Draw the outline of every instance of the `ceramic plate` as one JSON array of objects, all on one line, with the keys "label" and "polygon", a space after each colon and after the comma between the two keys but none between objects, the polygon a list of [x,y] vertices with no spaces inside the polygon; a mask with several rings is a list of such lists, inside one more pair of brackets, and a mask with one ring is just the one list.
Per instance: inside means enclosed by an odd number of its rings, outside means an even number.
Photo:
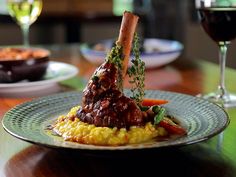
[{"label": "ceramic plate", "polygon": [[[150,90],[146,92],[146,97],[162,99],[166,99],[170,101],[165,106],[169,114],[174,116],[187,128],[188,135],[179,138],[158,142],[156,141],[132,145],[116,146],[102,146],[88,145],[64,141],[60,138],[52,135],[47,131],[46,127],[54,121],[59,115],[67,113],[71,107],[79,104],[83,93],[77,92],[70,92],[62,93],[40,98],[30,102],[27,102],[17,106],[6,113],[3,119],[2,123],[5,130],[12,135],[20,139],[30,142],[51,147],[87,150],[115,150],[142,149],[166,147],[191,144],[206,140],[223,131],[229,123],[229,119],[226,113],[223,109],[216,105],[207,101],[191,96],[172,92],[154,91]],[[125,94],[131,94],[128,90]]]},{"label": "ceramic plate", "polygon": [[[167,64],[173,61],[178,58],[181,53],[183,49],[183,45],[180,42],[171,40],[162,39],[150,38],[146,38],[143,43],[143,50],[141,53],[141,58],[145,63],[147,68],[159,67]],[[95,44],[85,44],[81,45],[81,52],[84,57],[89,61],[96,64],[101,64],[104,60],[107,54],[110,50],[113,44],[114,40],[110,39],[109,39],[101,41]]]},{"label": "ceramic plate", "polygon": [[68,64],[60,62],[50,61],[49,64],[48,68],[45,75],[41,80],[37,81],[30,81],[32,82],[25,80],[20,82],[14,83],[0,83],[0,95],[15,95],[25,93],[33,92],[41,90],[41,91],[47,89],[56,88],[57,86],[56,84],[61,81],[68,79],[74,76],[78,73],[78,69],[75,66]]}]

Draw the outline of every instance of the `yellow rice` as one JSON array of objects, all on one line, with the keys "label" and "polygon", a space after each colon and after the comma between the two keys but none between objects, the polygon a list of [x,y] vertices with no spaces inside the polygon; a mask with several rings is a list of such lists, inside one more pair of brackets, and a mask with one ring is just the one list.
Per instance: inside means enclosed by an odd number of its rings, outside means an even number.
[{"label": "yellow rice", "polygon": [[115,127],[114,128],[104,127],[97,127],[91,124],[85,123],[76,118],[73,121],[66,117],[68,117],[76,115],[76,112],[79,108],[79,106],[71,109],[67,115],[63,115],[59,116],[55,125],[54,126],[53,131],[57,133],[58,135],[62,136],[64,140],[77,142],[86,144],[103,145],[112,145],[114,146],[119,145],[139,143],[147,141],[159,136],[166,136],[167,132],[164,128],[155,126],[149,122],[144,126],[131,126],[128,131],[124,128],[119,129]]}]

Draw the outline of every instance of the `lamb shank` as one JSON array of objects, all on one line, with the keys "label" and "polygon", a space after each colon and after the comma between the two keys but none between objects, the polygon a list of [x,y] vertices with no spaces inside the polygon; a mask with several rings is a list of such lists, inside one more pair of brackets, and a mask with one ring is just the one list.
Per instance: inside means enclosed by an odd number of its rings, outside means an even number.
[{"label": "lamb shank", "polygon": [[[133,38],[138,20],[138,16],[135,15],[129,12],[124,12],[123,16],[120,30],[119,37],[116,43],[117,45],[121,46],[121,53],[122,61],[120,61],[121,67],[120,69],[117,64],[106,59],[102,65],[98,67],[92,76],[87,85],[83,91],[82,106],[77,112],[77,117],[79,117],[81,121],[97,126],[106,127],[128,128],[129,127],[135,125],[139,126],[144,124],[148,121],[147,118],[133,99],[125,96],[123,92],[123,80],[127,72],[127,67],[128,65]],[[116,57],[111,55],[110,53],[110,57]]]}]

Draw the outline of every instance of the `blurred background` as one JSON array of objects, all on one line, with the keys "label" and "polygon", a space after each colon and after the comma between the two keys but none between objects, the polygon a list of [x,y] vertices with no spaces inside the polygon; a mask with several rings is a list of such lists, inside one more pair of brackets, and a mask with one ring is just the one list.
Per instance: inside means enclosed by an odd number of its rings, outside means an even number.
[{"label": "blurred background", "polygon": [[[96,42],[104,39],[117,37],[120,25],[122,14],[124,10],[128,10],[137,13],[140,17],[138,29],[139,34],[145,38],[157,38],[177,40],[183,43],[184,47],[183,56],[187,58],[199,58],[218,63],[217,45],[208,37],[202,29],[197,19],[197,15],[194,5],[194,0],[109,0],[43,0],[43,10],[37,21],[30,27],[30,44],[60,44],[86,42]],[[22,43],[22,35],[19,27],[8,14],[5,0],[0,0],[0,45],[13,45]],[[229,47],[227,66],[234,68],[236,68],[236,45],[235,42]]]}]

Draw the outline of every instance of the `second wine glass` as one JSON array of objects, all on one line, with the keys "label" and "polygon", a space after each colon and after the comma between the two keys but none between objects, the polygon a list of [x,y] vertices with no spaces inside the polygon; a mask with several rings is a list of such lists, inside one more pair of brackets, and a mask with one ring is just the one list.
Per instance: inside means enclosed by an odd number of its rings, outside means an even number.
[{"label": "second wine glass", "polygon": [[236,96],[228,92],[225,86],[225,69],[227,52],[228,46],[232,40],[236,38],[236,5],[234,1],[228,0],[195,0],[196,7],[198,11],[199,19],[200,17],[201,24],[205,32],[210,36],[213,41],[215,41],[219,48],[219,55],[220,75],[220,79],[217,91],[205,95],[201,95],[202,97],[211,101],[217,103],[226,108],[232,107],[236,107]]},{"label": "second wine glass", "polygon": [[21,28],[23,36],[23,43],[25,47],[29,46],[29,29],[31,24],[34,23],[40,14],[42,10],[42,0],[7,0],[7,3],[9,14],[13,17],[16,22]]}]

